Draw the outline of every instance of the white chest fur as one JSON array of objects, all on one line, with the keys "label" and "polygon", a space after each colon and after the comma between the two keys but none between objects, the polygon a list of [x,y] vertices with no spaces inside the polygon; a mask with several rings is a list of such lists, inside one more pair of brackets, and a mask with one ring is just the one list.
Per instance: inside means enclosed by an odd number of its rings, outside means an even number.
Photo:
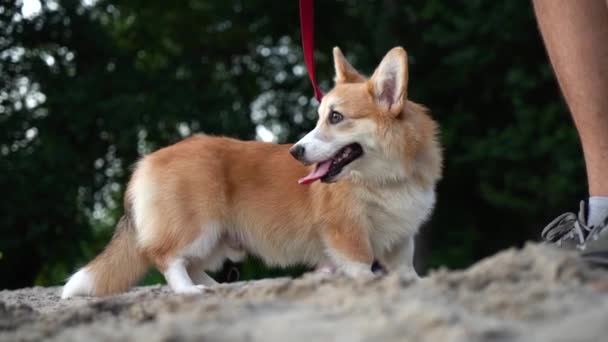
[{"label": "white chest fur", "polygon": [[377,188],[372,191],[361,191],[359,197],[362,208],[370,225],[369,229],[372,246],[376,252],[385,251],[392,248],[395,244],[415,235],[420,227],[430,215],[435,203],[435,194],[434,189],[426,190],[414,184],[403,184],[405,185],[393,186],[387,185],[381,188]]}]

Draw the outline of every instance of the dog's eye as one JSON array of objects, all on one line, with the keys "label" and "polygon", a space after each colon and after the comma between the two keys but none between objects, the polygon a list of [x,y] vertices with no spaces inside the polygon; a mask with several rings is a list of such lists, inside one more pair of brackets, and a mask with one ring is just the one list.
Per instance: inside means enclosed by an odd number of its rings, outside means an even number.
[{"label": "dog's eye", "polygon": [[343,115],[340,113],[336,111],[332,111],[329,116],[329,123],[333,125],[334,124],[336,124],[342,121],[343,119]]}]

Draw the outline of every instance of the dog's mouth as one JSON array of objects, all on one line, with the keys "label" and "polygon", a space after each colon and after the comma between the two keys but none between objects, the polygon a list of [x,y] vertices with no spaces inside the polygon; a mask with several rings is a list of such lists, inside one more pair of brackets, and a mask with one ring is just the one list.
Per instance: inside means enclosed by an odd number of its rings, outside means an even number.
[{"label": "dog's mouth", "polygon": [[357,143],[353,143],[342,148],[330,159],[317,163],[314,170],[309,174],[298,181],[301,184],[310,184],[318,180],[325,182],[331,182],[335,176],[341,173],[344,167],[351,163],[363,155],[363,148]]}]

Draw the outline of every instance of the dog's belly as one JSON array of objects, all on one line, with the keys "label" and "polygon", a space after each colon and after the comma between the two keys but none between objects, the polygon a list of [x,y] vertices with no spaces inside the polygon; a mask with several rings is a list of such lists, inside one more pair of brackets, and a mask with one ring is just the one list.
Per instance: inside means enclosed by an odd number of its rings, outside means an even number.
[{"label": "dog's belly", "polygon": [[325,259],[325,253],[320,241],[316,242],[303,243],[299,242],[291,242],[287,243],[283,246],[279,246],[273,247],[265,246],[257,241],[255,243],[247,244],[247,248],[248,253],[256,256],[262,259],[267,266],[278,266],[285,267],[297,265],[311,266],[315,266]]},{"label": "dog's belly", "polygon": [[244,250],[249,254],[260,258],[266,265],[284,267],[298,265],[314,266],[326,259],[324,247],[319,236],[314,232],[312,227],[301,227],[297,229],[273,229],[272,225],[268,225],[253,227],[250,222],[248,225],[240,225],[231,231],[239,232],[235,234],[231,234],[230,244]]},{"label": "dog's belly", "polygon": [[372,246],[375,254],[381,254],[393,248],[396,244],[403,243],[404,240],[414,236],[418,231],[420,227],[430,215],[434,206],[435,200],[435,193],[433,189],[427,190],[414,186],[411,186],[384,190],[376,194],[365,196],[365,209],[371,225],[369,229]]}]

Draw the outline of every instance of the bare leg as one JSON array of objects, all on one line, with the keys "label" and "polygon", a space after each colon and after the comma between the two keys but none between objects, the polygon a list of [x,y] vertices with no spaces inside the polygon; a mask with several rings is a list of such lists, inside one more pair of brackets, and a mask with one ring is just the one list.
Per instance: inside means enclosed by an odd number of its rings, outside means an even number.
[{"label": "bare leg", "polygon": [[608,1],[588,0],[534,0],[534,7],[545,44],[561,88],[567,102],[580,136],[584,153],[588,179],[590,196],[608,196],[608,137]]}]

